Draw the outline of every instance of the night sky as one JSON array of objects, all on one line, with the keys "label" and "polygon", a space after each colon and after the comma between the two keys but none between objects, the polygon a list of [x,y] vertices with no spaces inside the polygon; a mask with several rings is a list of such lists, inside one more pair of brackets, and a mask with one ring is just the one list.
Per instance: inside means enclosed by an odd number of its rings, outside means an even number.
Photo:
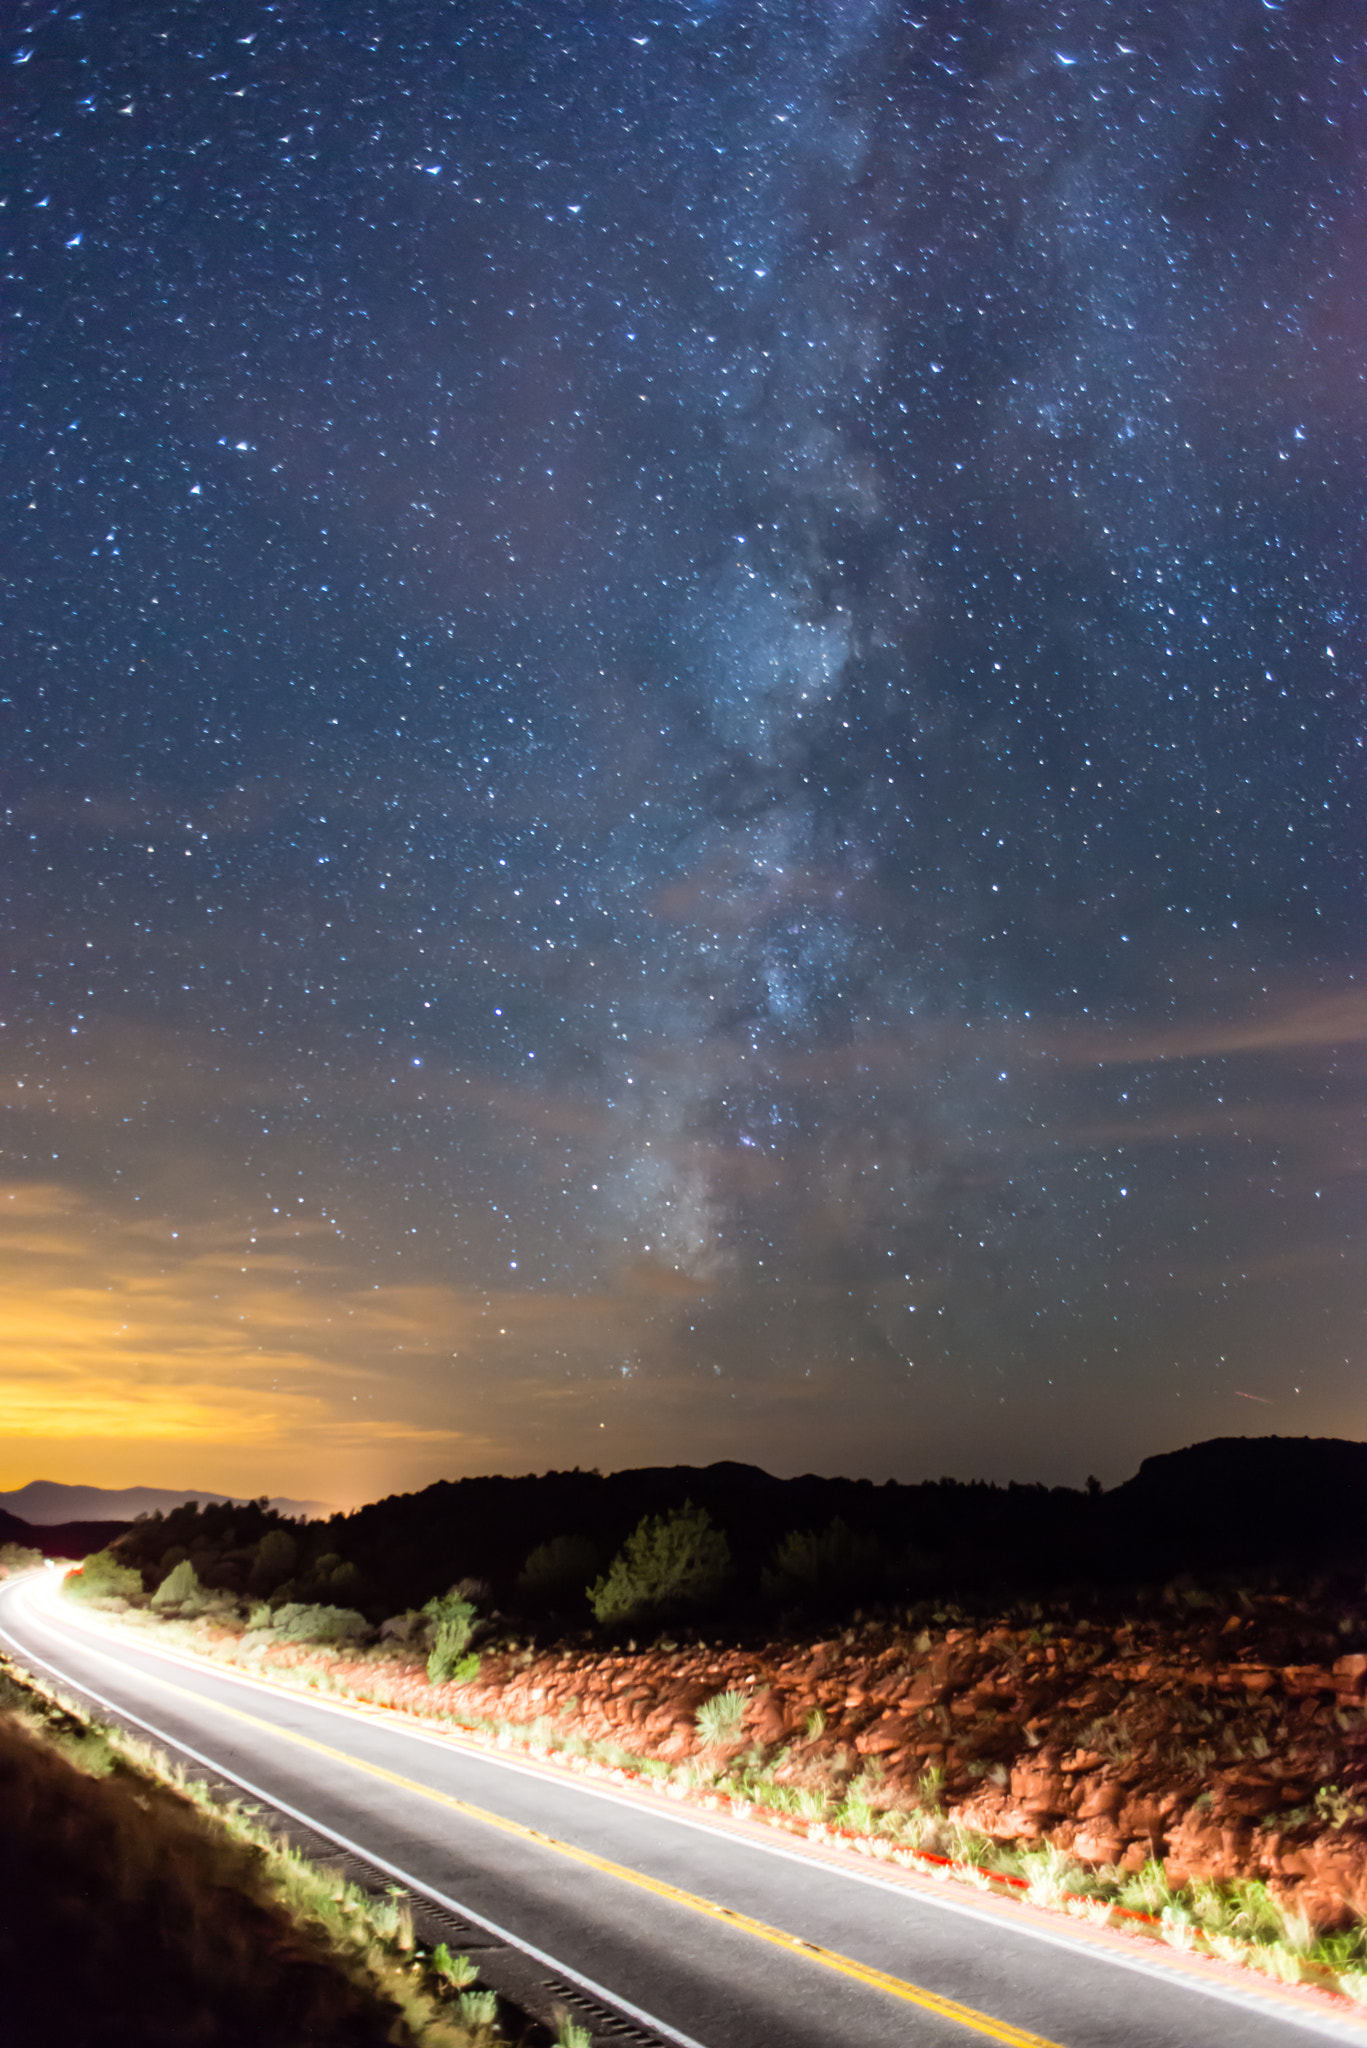
[{"label": "night sky", "polygon": [[0,690],[5,931],[1,1069],[5,1485],[37,1478],[278,1490],[344,1503],[466,1472],[744,1458],[783,1472],[1118,1481],[1147,1453],[1215,1434],[1364,1434],[1363,512],[1367,509],[1367,68],[1358,0],[873,4],[873,0],[374,0],[106,0],[74,9],[20,2],[8,11],[4,662]]}]

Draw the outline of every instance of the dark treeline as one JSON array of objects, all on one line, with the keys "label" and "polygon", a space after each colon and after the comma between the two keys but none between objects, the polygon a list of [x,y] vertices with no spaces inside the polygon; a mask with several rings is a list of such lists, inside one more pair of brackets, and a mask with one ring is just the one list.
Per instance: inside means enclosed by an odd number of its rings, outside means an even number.
[{"label": "dark treeline", "polygon": [[732,1566],[714,1611],[737,1622],[937,1599],[994,1600],[1067,1588],[1156,1586],[1177,1578],[1273,1571],[1361,1577],[1367,1566],[1367,1445],[1328,1439],[1221,1439],[1146,1460],[1133,1479],[1109,1491],[943,1480],[912,1485],[808,1476],[783,1481],[746,1464],[649,1468],[606,1474],[581,1470],[442,1482],[315,1523],[291,1523],[264,1505],[188,1507],[132,1524],[117,1541],[118,1555],[141,1569],[149,1590],[187,1556],[205,1587],[249,1599],[326,1602],[359,1610],[372,1620],[417,1607],[457,1581],[476,1581],[480,1606],[565,1623],[587,1620],[585,1589],[642,1521],[693,1503],[727,1539]]},{"label": "dark treeline", "polygon": [[119,1521],[82,1521],[53,1525],[35,1525],[0,1509],[0,1546],[11,1545],[35,1549],[50,1557],[79,1559],[102,1547],[127,1530],[129,1524]]}]

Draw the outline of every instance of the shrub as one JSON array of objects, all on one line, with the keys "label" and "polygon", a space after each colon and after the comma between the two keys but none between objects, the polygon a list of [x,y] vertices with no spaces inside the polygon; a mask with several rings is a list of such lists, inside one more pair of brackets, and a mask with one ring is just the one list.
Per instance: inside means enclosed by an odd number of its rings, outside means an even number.
[{"label": "shrub", "polygon": [[0,1544],[0,1577],[40,1565],[43,1561],[43,1553],[39,1550],[15,1543]]},{"label": "shrub", "polygon": [[368,1633],[368,1623],[357,1610],[327,1605],[290,1602],[276,1610],[272,1624],[273,1632],[279,1640],[327,1644],[355,1640]]},{"label": "shrub", "polygon": [[108,1549],[87,1557],[78,1571],[68,1574],[63,1583],[63,1591],[67,1596],[86,1602],[111,1598],[134,1600],[141,1597],[143,1590],[141,1574],[135,1569],[125,1565]]},{"label": "shrub", "polygon": [[421,1625],[423,1618],[419,1610],[407,1610],[402,1613],[388,1617],[380,1625],[380,1640],[408,1644]]},{"label": "shrub", "polygon": [[582,1599],[587,1582],[601,1571],[602,1561],[597,1545],[585,1536],[562,1535],[533,1548],[517,1581],[517,1590],[524,1600],[547,1603]]},{"label": "shrub", "polygon": [[359,1596],[362,1588],[362,1575],[353,1563],[334,1554],[328,1554],[319,1560],[307,1576],[307,1589],[315,1594],[326,1593],[336,1600],[349,1597],[353,1600]]},{"label": "shrub", "polygon": [[690,1503],[661,1517],[645,1516],[614,1559],[608,1573],[586,1589],[596,1620],[608,1624],[626,1621],[639,1616],[706,1604],[720,1593],[731,1573],[731,1550],[725,1534],[714,1527],[706,1510]]},{"label": "shrub", "polygon": [[151,1606],[159,1611],[174,1606],[180,1607],[197,1605],[203,1600],[204,1590],[193,1563],[188,1557],[174,1565],[152,1596]]},{"label": "shrub", "polygon": [[884,1550],[876,1537],[849,1529],[843,1520],[836,1517],[824,1531],[790,1531],[777,1546],[770,1565],[762,1572],[762,1590],[770,1600],[830,1602],[866,1589],[881,1579],[885,1569]]},{"label": "shrub", "polygon": [[473,1671],[467,1654],[477,1618],[475,1604],[458,1585],[426,1603],[422,1611],[432,1625],[427,1671],[428,1682],[435,1685],[451,1681],[466,1682],[478,1671],[478,1658],[473,1659]]}]

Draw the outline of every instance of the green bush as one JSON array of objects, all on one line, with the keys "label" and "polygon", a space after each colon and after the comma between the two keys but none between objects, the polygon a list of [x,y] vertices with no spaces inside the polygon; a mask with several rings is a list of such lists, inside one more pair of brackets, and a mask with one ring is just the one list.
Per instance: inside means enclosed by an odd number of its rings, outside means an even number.
[{"label": "green bush", "polygon": [[193,1564],[188,1557],[174,1565],[152,1596],[151,1606],[157,1610],[175,1607],[198,1606],[204,1599],[204,1589]]},{"label": "green bush", "polygon": [[478,1669],[479,1658],[473,1658],[473,1671],[467,1654],[477,1618],[476,1606],[457,1586],[427,1602],[422,1611],[432,1625],[427,1670],[428,1682],[435,1685],[451,1681],[468,1682]]},{"label": "green bush", "polygon": [[293,1573],[297,1561],[298,1549],[296,1540],[290,1532],[279,1528],[270,1528],[258,1542],[248,1578],[248,1588],[252,1593],[271,1594]]},{"label": "green bush", "polygon": [[69,1597],[88,1602],[104,1599],[117,1598],[130,1601],[140,1599],[144,1590],[140,1572],[123,1564],[110,1550],[104,1550],[87,1557],[78,1571],[67,1575],[63,1583],[63,1592]]},{"label": "green bush", "polygon": [[0,1577],[35,1567],[43,1563],[43,1553],[39,1550],[15,1543],[0,1544]]},{"label": "green bush", "polygon": [[583,1599],[586,1583],[602,1570],[602,1559],[598,1546],[585,1536],[562,1535],[536,1547],[530,1552],[517,1582],[517,1591],[524,1600],[531,1602],[568,1602]]},{"label": "green bush", "polygon": [[769,1600],[830,1602],[865,1590],[876,1584],[886,1570],[883,1548],[876,1537],[852,1530],[838,1517],[822,1531],[790,1531],[779,1544],[761,1578],[762,1590]]},{"label": "green bush", "polygon": [[283,1605],[274,1613],[271,1630],[279,1640],[331,1644],[358,1639],[369,1632],[365,1617],[356,1610],[328,1605],[291,1602]]},{"label": "green bush", "polygon": [[315,1598],[326,1597],[336,1602],[360,1597],[362,1581],[360,1573],[355,1565],[333,1551],[320,1556],[299,1580],[301,1588]]},{"label": "green bush", "polygon": [[706,1510],[687,1502],[682,1508],[660,1517],[645,1516],[612,1562],[608,1573],[586,1589],[596,1620],[610,1624],[707,1604],[719,1595],[731,1573],[731,1551],[725,1534],[714,1527]]}]

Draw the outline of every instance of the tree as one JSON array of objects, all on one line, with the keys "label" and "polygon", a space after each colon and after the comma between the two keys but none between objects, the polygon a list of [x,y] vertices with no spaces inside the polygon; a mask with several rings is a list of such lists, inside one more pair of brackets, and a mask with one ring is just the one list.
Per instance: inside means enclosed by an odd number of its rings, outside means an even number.
[{"label": "tree", "polygon": [[248,1580],[251,1592],[267,1594],[274,1592],[294,1572],[298,1548],[295,1536],[282,1528],[270,1528],[261,1538],[257,1545]]},{"label": "tree", "polygon": [[530,1551],[517,1582],[518,1593],[523,1599],[533,1602],[555,1603],[582,1598],[586,1580],[602,1568],[602,1555],[591,1539],[581,1535],[560,1535]]},{"label": "tree", "polygon": [[688,1503],[664,1516],[643,1518],[614,1559],[607,1574],[585,1589],[596,1618],[602,1623],[612,1624],[707,1604],[719,1594],[732,1572],[731,1550],[725,1534],[713,1526],[707,1510]]},{"label": "tree", "polygon": [[771,1564],[762,1572],[762,1589],[769,1599],[828,1602],[866,1590],[876,1584],[885,1570],[884,1550],[875,1536],[850,1530],[842,1518],[836,1518],[822,1531],[790,1531],[777,1546]]}]

